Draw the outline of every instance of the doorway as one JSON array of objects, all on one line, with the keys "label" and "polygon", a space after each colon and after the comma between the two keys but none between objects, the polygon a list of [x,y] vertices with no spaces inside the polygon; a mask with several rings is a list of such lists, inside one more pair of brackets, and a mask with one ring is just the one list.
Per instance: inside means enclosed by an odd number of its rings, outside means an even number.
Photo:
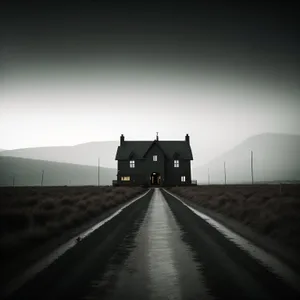
[{"label": "doorway", "polygon": [[150,184],[153,185],[160,185],[161,183],[161,175],[159,173],[155,172],[153,172],[150,177]]}]

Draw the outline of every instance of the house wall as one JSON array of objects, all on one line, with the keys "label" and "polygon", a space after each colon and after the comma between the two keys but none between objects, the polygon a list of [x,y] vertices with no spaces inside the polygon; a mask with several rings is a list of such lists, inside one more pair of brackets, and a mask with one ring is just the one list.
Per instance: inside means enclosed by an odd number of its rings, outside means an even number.
[{"label": "house wall", "polygon": [[[177,159],[179,160],[179,168],[175,168],[174,165],[174,159],[170,160],[167,160],[165,164],[166,176],[167,180],[166,180],[165,184],[170,185],[174,185],[191,184],[191,170],[190,161],[188,160]],[[181,182],[181,176],[185,176],[186,178],[186,182],[184,183]]]},{"label": "house wall", "polygon": [[[140,185],[144,183],[145,179],[145,177],[143,169],[143,161],[132,158],[133,159],[127,160],[118,161],[118,169],[119,171],[117,177],[118,182],[124,184],[131,184],[129,185],[135,184]],[[130,176],[130,182],[125,182],[120,180],[122,176]],[[135,168],[130,168],[130,160],[134,160],[135,162]]]},{"label": "house wall", "polygon": [[[150,177],[153,172],[160,173],[162,182],[163,185],[165,178],[165,159],[164,154],[160,148],[156,145],[154,144],[149,150],[145,157],[146,158],[143,162],[143,167],[144,173],[146,176],[147,183],[150,183]],[[157,155],[157,161],[153,161],[153,155]]]},{"label": "house wall", "polygon": [[[163,152],[158,145],[154,144],[149,150],[146,155],[144,159],[135,159],[134,157],[130,160],[124,160],[118,161],[118,171],[117,180],[119,184],[137,185],[150,184],[150,177],[153,172],[160,173],[162,182],[162,184],[175,186],[173,185],[191,184],[191,165],[190,160],[185,160],[179,159],[179,168],[174,168],[174,159],[169,160],[165,158]],[[130,176],[131,180],[128,182],[121,181],[121,176]],[[135,168],[130,168],[129,161],[131,160],[135,160]],[[181,182],[181,176],[186,176],[186,182],[184,183]],[[153,155],[159,156],[157,162],[153,161]]]},{"label": "house wall", "polygon": [[[162,182],[163,183],[165,176],[165,160],[164,155],[161,149],[157,145],[153,145],[149,150],[144,159],[138,159],[132,158],[131,160],[135,160],[135,168],[130,168],[129,160],[118,161],[118,170],[119,170],[117,178],[118,182],[122,184],[139,184],[137,185],[146,184],[150,184],[150,177],[153,172],[160,173]],[[125,182],[121,181],[121,176],[131,176],[131,182]],[[157,155],[157,161],[153,161],[153,155]]]}]

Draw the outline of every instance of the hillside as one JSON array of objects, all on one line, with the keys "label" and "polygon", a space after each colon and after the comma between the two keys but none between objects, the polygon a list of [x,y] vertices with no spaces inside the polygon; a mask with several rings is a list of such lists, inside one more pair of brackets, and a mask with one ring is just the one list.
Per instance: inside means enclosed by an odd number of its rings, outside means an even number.
[{"label": "hillside", "polygon": [[51,161],[57,162],[77,164],[91,166],[97,166],[98,162],[98,157],[100,157],[100,165],[107,168],[116,168],[117,165],[115,160],[115,156],[119,142],[117,141],[109,141],[105,142],[93,142],[71,146],[42,147],[33,148],[29,148],[10,150],[6,150],[0,153],[0,156],[7,156],[18,157]]},{"label": "hillside", "polygon": [[[44,170],[44,186],[59,185],[97,185],[98,179],[98,172],[97,167],[63,163],[52,162],[48,161],[28,159],[12,157],[0,157],[0,186],[12,185],[13,179],[13,174],[15,177],[15,186],[41,185],[42,170]],[[116,179],[116,169],[104,168],[100,167],[100,185],[112,185],[112,180]]]},{"label": "hillside", "polygon": [[[227,183],[251,182],[250,163],[250,151],[253,150],[254,154],[254,181],[275,181],[300,180],[300,163],[298,158],[300,151],[300,135],[294,135],[266,133],[251,137],[227,152],[206,164],[196,167],[197,161],[193,161],[192,179],[196,179],[201,183],[207,183],[207,170],[210,169],[211,183],[224,183],[224,175],[223,164],[226,160],[227,176]],[[100,158],[100,165],[103,167],[116,169],[117,163],[115,160],[115,156],[119,141],[111,141],[109,142],[93,142],[72,146],[44,147],[9,150],[0,152],[0,157],[7,156],[19,157],[65,163],[77,164],[87,166],[97,166],[99,156]],[[201,149],[197,149],[193,148],[193,153],[201,153]]]},{"label": "hillside", "polygon": [[253,150],[254,178],[255,181],[281,181],[300,180],[300,162],[299,158],[300,150],[300,135],[274,134],[267,133],[251,137],[224,154],[208,163],[199,167],[193,168],[193,178],[198,180],[199,183],[208,183],[208,167],[210,172],[210,183],[224,183],[224,160],[226,163],[227,183],[242,183],[251,181],[250,162],[250,151]]}]

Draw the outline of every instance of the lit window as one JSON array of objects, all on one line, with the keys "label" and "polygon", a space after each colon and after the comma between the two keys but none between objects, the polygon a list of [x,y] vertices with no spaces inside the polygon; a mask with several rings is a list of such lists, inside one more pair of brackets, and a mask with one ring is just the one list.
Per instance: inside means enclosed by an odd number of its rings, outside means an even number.
[{"label": "lit window", "polygon": [[185,176],[181,176],[181,182],[185,182]]},{"label": "lit window", "polygon": [[179,165],[179,160],[174,160],[174,167],[177,167],[178,169]]},{"label": "lit window", "polygon": [[135,162],[136,161],[132,160],[130,162],[130,168],[135,168]]},{"label": "lit window", "polygon": [[153,155],[153,161],[157,161],[157,155]]},{"label": "lit window", "polygon": [[121,181],[130,181],[130,176],[122,176],[121,179]]}]

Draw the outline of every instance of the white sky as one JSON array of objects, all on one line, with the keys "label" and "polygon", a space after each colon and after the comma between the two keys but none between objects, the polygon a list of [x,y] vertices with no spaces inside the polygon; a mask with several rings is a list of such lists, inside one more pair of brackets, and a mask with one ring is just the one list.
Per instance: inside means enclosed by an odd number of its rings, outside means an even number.
[{"label": "white sky", "polygon": [[220,154],[252,135],[265,132],[275,132],[300,134],[300,104],[298,87],[292,87],[246,79],[224,73],[217,74],[198,71],[178,70],[163,71],[147,70],[114,70],[97,68],[93,69],[54,70],[32,69],[6,72],[1,80],[0,91],[0,148],[10,149],[41,146],[72,145],[92,141],[118,140],[122,132],[127,139],[144,140],[154,139],[157,130],[161,139],[183,139],[186,133],[190,134],[195,156],[200,151],[203,162]]}]

